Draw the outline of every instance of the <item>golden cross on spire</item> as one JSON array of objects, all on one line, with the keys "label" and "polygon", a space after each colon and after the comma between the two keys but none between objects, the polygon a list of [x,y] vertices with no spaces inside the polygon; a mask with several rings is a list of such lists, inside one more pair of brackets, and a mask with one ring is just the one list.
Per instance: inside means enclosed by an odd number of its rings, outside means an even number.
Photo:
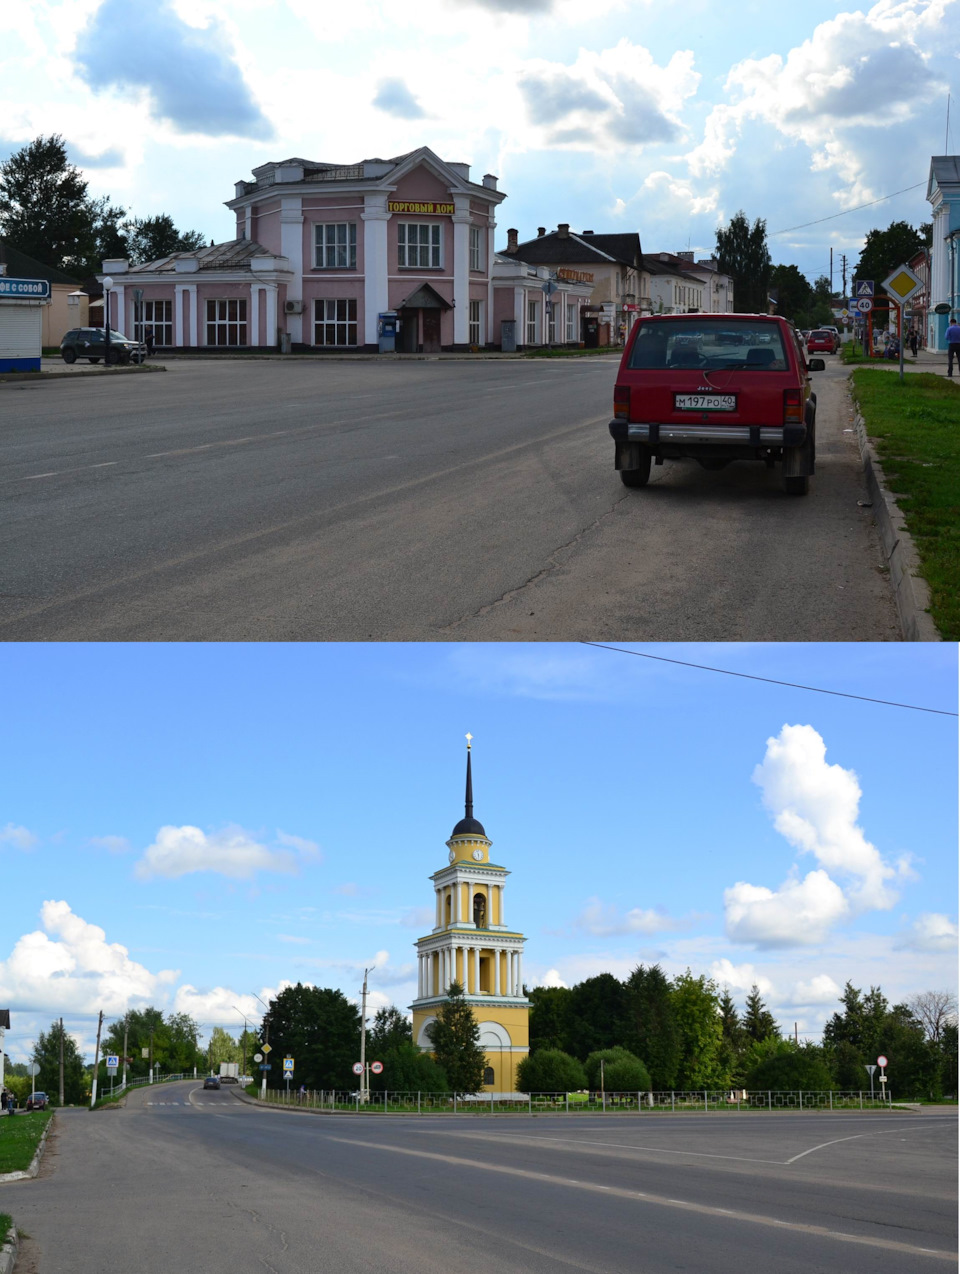
[{"label": "golden cross on spire", "polygon": [[468,732],[465,736],[467,742],[468,752],[471,748],[471,743],[473,736]]}]

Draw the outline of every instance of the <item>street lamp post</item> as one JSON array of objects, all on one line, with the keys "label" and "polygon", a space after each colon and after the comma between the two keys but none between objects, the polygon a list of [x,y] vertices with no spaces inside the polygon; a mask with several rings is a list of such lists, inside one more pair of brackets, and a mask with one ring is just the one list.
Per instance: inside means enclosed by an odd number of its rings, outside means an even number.
[{"label": "street lamp post", "polygon": [[244,1031],[242,1051],[243,1063],[243,1075],[247,1075],[246,1064],[246,1045],[247,1023],[247,1019],[245,1014],[235,1006],[233,1006],[234,1010],[244,1019]]},{"label": "street lamp post", "polygon": [[110,353],[111,349],[110,338],[110,291],[113,286],[113,279],[106,275],[102,281],[103,291],[104,325],[105,327],[105,341],[104,362],[105,366],[110,366]]}]

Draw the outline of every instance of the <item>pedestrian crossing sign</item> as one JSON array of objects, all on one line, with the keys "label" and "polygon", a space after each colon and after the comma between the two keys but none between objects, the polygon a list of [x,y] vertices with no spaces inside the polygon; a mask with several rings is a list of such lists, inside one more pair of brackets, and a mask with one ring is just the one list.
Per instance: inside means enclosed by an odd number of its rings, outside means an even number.
[{"label": "pedestrian crossing sign", "polygon": [[872,298],[874,295],[874,281],[870,280],[856,280],[855,285],[855,297],[868,297]]}]

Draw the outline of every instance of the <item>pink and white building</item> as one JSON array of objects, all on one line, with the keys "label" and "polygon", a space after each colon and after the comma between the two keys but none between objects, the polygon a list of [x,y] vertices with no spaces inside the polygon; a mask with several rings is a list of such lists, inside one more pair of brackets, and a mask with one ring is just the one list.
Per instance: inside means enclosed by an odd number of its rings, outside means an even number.
[{"label": "pink and white building", "polygon": [[246,347],[255,349],[378,350],[379,315],[393,311],[400,317],[396,349],[409,352],[467,349],[495,344],[493,284],[495,213],[504,196],[491,174],[473,183],[468,164],[446,162],[425,147],[390,160],[373,159],[346,166],[291,159],[256,167],[251,181],[240,181],[227,205],[236,215],[236,239],[136,266],[124,260],[104,261],[104,273],[111,275],[111,324],[139,337],[150,327],[159,348]]}]

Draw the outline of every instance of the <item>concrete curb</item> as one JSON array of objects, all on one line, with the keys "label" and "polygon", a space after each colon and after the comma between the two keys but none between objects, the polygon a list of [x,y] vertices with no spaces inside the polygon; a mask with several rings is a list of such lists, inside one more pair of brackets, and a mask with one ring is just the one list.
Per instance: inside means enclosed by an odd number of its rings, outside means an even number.
[{"label": "concrete curb", "polygon": [[82,378],[107,375],[150,374],[157,372],[166,372],[167,368],[161,365],[147,366],[128,366],[105,368],[91,368],[75,371],[62,371],[43,370],[36,372],[4,373],[0,374],[0,383],[22,384],[43,382],[50,383],[52,379],[67,381]]},{"label": "concrete curb", "polygon": [[52,1118],[48,1123],[42,1135],[34,1156],[27,1170],[3,1174],[0,1174],[0,1183],[35,1178],[38,1174],[47,1138],[54,1123]]},{"label": "concrete curb", "polygon": [[12,1274],[19,1251],[19,1238],[15,1224],[12,1224],[9,1236],[0,1251],[0,1274]]},{"label": "concrete curb", "polygon": [[903,640],[937,642],[943,640],[929,613],[930,599],[929,587],[920,574],[919,557],[916,547],[906,527],[904,515],[887,487],[878,455],[868,435],[862,416],[856,411],[855,425],[867,490],[891,575]]}]

